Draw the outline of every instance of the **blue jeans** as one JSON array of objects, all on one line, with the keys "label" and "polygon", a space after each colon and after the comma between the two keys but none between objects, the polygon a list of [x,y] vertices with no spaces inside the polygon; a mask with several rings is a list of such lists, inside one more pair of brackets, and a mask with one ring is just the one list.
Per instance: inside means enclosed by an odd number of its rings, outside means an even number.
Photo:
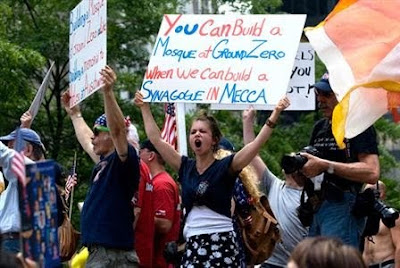
[{"label": "blue jeans", "polygon": [[15,254],[21,251],[20,244],[20,239],[18,238],[5,238],[7,239],[3,239],[1,243],[1,250],[14,254]]},{"label": "blue jeans", "polygon": [[344,192],[343,199],[339,201],[328,200],[324,200],[320,208],[314,216],[309,232],[309,236],[326,236],[340,238],[344,244],[350,245],[358,249],[360,244],[361,235],[365,226],[365,218],[361,218],[359,219],[353,216],[352,209],[356,199],[356,195],[350,192]]}]

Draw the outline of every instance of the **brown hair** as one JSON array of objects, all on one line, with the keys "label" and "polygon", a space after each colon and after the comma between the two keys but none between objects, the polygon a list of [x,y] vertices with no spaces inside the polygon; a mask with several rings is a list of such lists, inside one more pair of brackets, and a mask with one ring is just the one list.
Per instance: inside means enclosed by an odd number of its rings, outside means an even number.
[{"label": "brown hair", "polygon": [[194,121],[201,121],[208,122],[210,129],[211,129],[212,137],[215,141],[215,146],[214,144],[213,150],[215,153],[218,149],[219,143],[222,136],[222,134],[219,128],[218,124],[216,120],[213,116],[207,114],[207,111],[203,110],[201,110],[197,113],[199,114],[194,118]]},{"label": "brown hair", "polygon": [[299,243],[292,252],[290,259],[290,261],[294,261],[298,268],[307,268],[311,267],[328,268],[335,268],[339,267],[344,268],[366,268],[366,265],[363,260],[361,255],[358,250],[348,245],[343,244],[339,239],[324,237],[319,237],[307,238]]},{"label": "brown hair", "polygon": [[[239,177],[241,180],[245,188],[248,193],[254,200],[256,202],[258,201],[261,195],[261,194],[258,188],[258,182],[256,174],[254,170],[251,166],[250,167],[249,165],[242,169],[242,170],[239,175]],[[232,152],[228,150],[222,149],[218,149],[218,150],[214,155],[216,159],[221,159],[227,156],[232,154]]]}]

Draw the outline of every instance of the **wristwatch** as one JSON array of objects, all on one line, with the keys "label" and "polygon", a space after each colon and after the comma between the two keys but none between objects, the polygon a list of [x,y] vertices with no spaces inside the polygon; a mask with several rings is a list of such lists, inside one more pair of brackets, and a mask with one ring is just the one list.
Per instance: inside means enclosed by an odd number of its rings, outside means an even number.
[{"label": "wristwatch", "polygon": [[332,163],[329,163],[328,170],[327,168],[327,173],[332,174],[334,173],[334,167]]}]

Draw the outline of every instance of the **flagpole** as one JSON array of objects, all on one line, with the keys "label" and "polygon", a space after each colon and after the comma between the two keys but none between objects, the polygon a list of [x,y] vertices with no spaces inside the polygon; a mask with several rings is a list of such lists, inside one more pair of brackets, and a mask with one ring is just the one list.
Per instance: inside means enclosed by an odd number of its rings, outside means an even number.
[{"label": "flagpole", "polygon": [[179,102],[174,104],[176,104],[176,119],[178,138],[178,149],[180,154],[183,155],[188,156],[186,131],[185,112],[185,103],[181,103]]}]

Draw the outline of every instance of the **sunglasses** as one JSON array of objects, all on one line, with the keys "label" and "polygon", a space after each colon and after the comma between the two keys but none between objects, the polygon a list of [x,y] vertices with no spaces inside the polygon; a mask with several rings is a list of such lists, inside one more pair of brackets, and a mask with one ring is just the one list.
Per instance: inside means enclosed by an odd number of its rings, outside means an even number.
[{"label": "sunglasses", "polygon": [[331,97],[334,93],[332,92],[327,92],[321,91],[316,88],[314,88],[315,95],[317,96],[321,96],[327,98]]},{"label": "sunglasses", "polygon": [[98,136],[100,132],[108,132],[110,131],[109,128],[102,126],[96,126],[93,128],[93,132],[94,136]]}]

